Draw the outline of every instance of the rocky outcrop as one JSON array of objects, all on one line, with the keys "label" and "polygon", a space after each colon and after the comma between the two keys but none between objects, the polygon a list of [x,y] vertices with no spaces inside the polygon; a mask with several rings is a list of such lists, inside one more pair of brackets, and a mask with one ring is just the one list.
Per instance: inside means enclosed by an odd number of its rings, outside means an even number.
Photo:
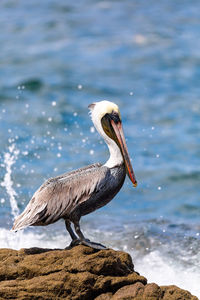
[{"label": "rocky outcrop", "polygon": [[0,249],[0,299],[11,299],[42,300],[46,299],[93,300],[116,300],[120,299],[129,300],[133,299],[138,300],[198,300],[197,297],[193,296],[187,291],[182,290],[175,286],[166,286],[160,287],[154,283],[148,284],[146,278],[134,271],[134,267],[130,255],[124,252],[109,250],[103,250],[99,251],[81,245],[68,250],[56,250],[36,248],[16,250],[4,249]]}]

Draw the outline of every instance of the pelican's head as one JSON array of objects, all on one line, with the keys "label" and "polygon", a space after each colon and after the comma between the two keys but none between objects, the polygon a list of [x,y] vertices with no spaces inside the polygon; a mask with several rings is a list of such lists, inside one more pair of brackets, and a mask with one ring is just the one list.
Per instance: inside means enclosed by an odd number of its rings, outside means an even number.
[{"label": "pelican's head", "polygon": [[135,178],[134,172],[131,164],[125,139],[123,131],[121,117],[120,112],[118,107],[115,103],[108,101],[105,100],[103,101],[93,103],[88,106],[91,112],[91,116],[94,124],[99,132],[104,136],[104,134],[115,142],[120,149],[126,168],[126,170],[127,174],[135,187],[137,186],[137,182]]}]

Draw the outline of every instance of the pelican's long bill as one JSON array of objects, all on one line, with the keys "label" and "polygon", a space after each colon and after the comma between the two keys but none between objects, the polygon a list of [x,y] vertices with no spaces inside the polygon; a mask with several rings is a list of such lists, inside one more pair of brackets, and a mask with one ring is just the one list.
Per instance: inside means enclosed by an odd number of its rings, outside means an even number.
[{"label": "pelican's long bill", "polygon": [[103,117],[102,121],[102,125],[104,130],[108,136],[112,138],[117,144],[120,148],[122,155],[123,156],[126,168],[126,172],[132,182],[135,188],[137,186],[137,182],[135,176],[130,159],[126,143],[122,126],[122,123],[119,115],[115,113],[110,113],[112,114],[107,114]]}]

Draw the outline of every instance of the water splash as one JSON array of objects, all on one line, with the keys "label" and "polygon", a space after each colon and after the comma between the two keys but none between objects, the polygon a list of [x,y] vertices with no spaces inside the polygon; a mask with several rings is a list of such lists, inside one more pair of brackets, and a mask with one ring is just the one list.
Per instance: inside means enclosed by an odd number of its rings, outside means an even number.
[{"label": "water splash", "polygon": [[11,208],[11,212],[14,218],[18,215],[19,215],[19,210],[16,199],[15,198],[17,195],[13,187],[12,174],[12,167],[15,163],[17,159],[19,154],[19,150],[17,148],[16,150],[15,143],[8,147],[8,149],[9,151],[4,154],[3,161],[4,162],[3,165],[5,166],[6,172],[3,182],[2,181],[1,186],[5,187],[6,190],[9,197],[10,204]]}]

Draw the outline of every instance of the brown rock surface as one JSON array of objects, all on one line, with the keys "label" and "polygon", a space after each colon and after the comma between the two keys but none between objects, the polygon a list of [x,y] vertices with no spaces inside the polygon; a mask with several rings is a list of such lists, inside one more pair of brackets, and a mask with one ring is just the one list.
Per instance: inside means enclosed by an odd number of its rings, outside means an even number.
[{"label": "brown rock surface", "polygon": [[188,292],[180,289],[174,286],[164,287],[160,287],[155,284],[148,284],[145,278],[134,271],[134,267],[130,255],[124,252],[109,250],[98,251],[84,246],[77,246],[70,250],[55,250],[35,248],[27,249],[22,249],[18,251],[9,249],[0,249],[0,299],[12,299],[41,300],[45,299],[94,300],[118,300],[116,299],[155,300],[160,299],[167,300],[199,300]]}]

